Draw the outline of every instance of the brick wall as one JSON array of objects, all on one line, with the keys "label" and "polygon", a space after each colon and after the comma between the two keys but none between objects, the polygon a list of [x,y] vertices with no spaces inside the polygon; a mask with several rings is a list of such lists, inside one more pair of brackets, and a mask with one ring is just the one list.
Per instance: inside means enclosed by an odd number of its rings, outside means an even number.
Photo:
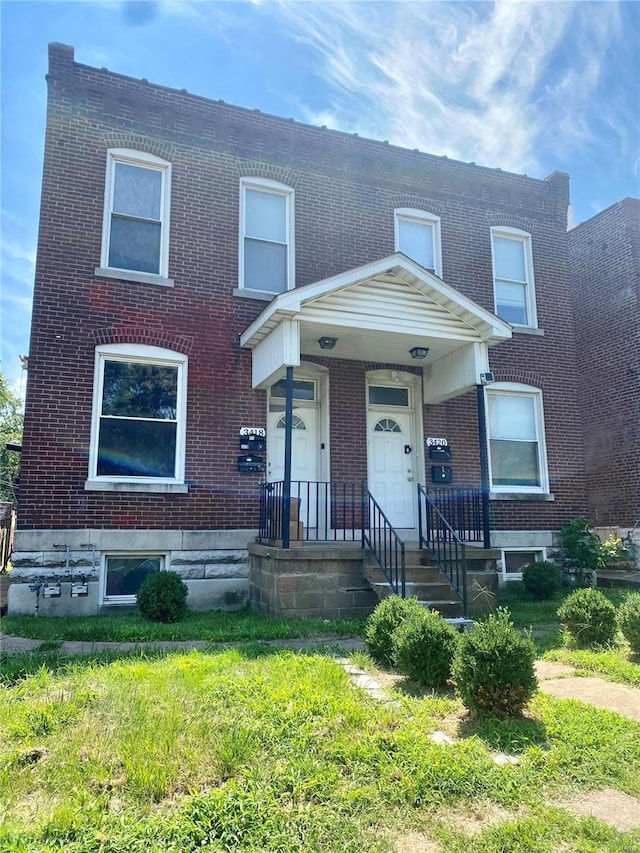
[{"label": "brick wall", "polygon": [[571,231],[569,235],[569,251],[574,277],[573,296],[578,340],[579,396],[582,405],[581,416],[588,427],[585,432],[585,460],[590,516],[597,525],[632,526],[640,520],[640,199],[626,198]]},{"label": "brick wall", "polygon": [[[50,46],[49,101],[21,484],[20,528],[87,527],[225,529],[255,526],[257,475],[239,475],[235,470],[239,426],[266,424],[265,392],[251,390],[251,353],[238,347],[238,336],[265,306],[261,301],[232,295],[237,284],[239,177],[262,176],[284,182],[296,190],[296,283],[301,286],[389,254],[394,250],[393,209],[418,206],[442,217],[443,277],[449,284],[493,311],[490,226],[520,227],[532,234],[538,313],[544,336],[518,335],[490,352],[497,380],[524,381],[543,389],[553,504],[506,502],[493,508],[495,524],[533,529],[555,527],[584,507],[581,427],[579,422],[565,227],[569,180],[557,172],[542,181],[436,157],[235,107],[74,63],[71,48]],[[128,342],[170,347],[189,356],[186,474],[190,492],[181,495],[86,492],[95,346],[107,342]],[[176,285],[172,288],[95,277],[100,257],[106,153],[109,147],[139,148],[173,163],[169,273]],[[359,479],[366,475],[364,371],[372,365],[323,359],[330,368],[332,478]],[[455,482],[478,482],[475,398],[470,396],[425,410],[425,434],[446,434],[453,443]]]}]

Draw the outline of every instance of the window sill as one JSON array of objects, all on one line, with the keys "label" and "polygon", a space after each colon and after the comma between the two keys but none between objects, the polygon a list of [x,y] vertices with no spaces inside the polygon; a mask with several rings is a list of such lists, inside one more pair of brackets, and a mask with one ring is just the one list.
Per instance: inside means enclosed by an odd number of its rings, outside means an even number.
[{"label": "window sill", "polygon": [[174,280],[157,275],[132,271],[111,269],[109,268],[95,268],[94,273],[96,277],[101,277],[114,279],[122,281],[129,281],[139,283],[156,285],[166,287],[174,287]]},{"label": "window sill", "polygon": [[233,295],[237,297],[241,297],[254,300],[269,302],[281,294],[268,291],[253,290],[248,288],[233,288]]},{"label": "window sill", "polygon": [[539,328],[520,326],[513,326],[511,331],[515,334],[521,334],[537,336],[544,336],[544,330]]},{"label": "window sill", "polygon": [[527,492],[496,492],[492,491],[489,496],[490,500],[503,501],[517,501],[540,502],[551,502],[555,500],[555,496],[551,493]]},{"label": "window sill", "polygon": [[91,480],[87,480],[84,485],[85,491],[116,492],[131,492],[165,494],[171,493],[178,494],[187,494],[189,489],[188,484],[143,482],[138,483],[130,482],[114,482]]}]

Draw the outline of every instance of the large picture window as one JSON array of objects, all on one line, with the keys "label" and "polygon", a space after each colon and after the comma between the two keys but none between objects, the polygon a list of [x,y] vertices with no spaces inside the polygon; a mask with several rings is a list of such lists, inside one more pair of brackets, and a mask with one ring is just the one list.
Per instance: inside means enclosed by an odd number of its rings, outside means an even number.
[{"label": "large picture window", "polygon": [[150,154],[122,149],[115,149],[108,152],[105,197],[105,206],[101,266],[106,269],[119,270],[165,277],[168,273],[168,243],[170,195],[170,164]]},{"label": "large picture window", "polygon": [[495,309],[498,316],[513,325],[535,327],[537,323],[531,245],[531,236],[517,229],[507,228],[503,229],[492,229],[492,242],[494,281]]},{"label": "large picture window", "polygon": [[497,491],[528,491],[543,492],[548,490],[548,478],[546,466],[541,394],[538,390],[522,386],[506,385],[494,386],[487,391],[491,480],[491,487]]},{"label": "large picture window", "polygon": [[417,209],[401,208],[394,211],[395,228],[395,243],[396,251],[402,252],[425,268],[434,272],[441,277],[442,273],[440,229],[440,221],[439,217]]},{"label": "large picture window", "polygon": [[293,286],[293,190],[285,185],[264,179],[242,179],[241,185],[240,262],[240,288],[275,293],[283,292]]},{"label": "large picture window", "polygon": [[155,347],[111,345],[99,348],[97,353],[93,432],[90,459],[90,478],[123,481],[183,482],[184,477],[184,457],[186,357]]}]

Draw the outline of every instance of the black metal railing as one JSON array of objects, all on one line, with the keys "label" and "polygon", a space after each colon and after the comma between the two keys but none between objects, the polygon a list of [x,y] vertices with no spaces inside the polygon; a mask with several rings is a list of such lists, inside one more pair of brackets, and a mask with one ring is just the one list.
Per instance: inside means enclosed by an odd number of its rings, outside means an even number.
[{"label": "black metal railing", "polygon": [[482,542],[484,538],[483,526],[482,497],[482,490],[478,487],[449,488],[439,487],[420,487],[424,489],[432,502],[461,540],[466,541]]},{"label": "black metal railing", "polygon": [[375,499],[368,490],[366,483],[362,483],[362,516],[363,520],[362,535],[363,547],[368,547],[394,593],[404,598],[406,597],[405,564],[405,543],[399,536]]},{"label": "black metal railing", "polygon": [[[363,522],[361,488],[360,483],[332,481],[291,481],[288,542],[292,547],[302,542],[351,541],[361,543]],[[258,541],[284,542],[287,538],[283,529],[285,514],[284,481],[260,484],[260,499]]]},{"label": "black metal railing", "polygon": [[463,616],[467,618],[467,574],[465,544],[449,522],[444,516],[424,486],[418,484],[419,528],[419,537],[420,547],[425,547],[430,553],[451,584],[463,605]]}]

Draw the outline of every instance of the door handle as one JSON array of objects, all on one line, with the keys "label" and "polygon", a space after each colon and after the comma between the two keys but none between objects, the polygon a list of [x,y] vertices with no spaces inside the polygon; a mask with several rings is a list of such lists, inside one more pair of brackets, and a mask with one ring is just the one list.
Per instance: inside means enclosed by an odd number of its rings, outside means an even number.
[{"label": "door handle", "polygon": [[413,477],[411,476],[407,476],[407,480],[410,482],[414,481],[413,480]]}]

